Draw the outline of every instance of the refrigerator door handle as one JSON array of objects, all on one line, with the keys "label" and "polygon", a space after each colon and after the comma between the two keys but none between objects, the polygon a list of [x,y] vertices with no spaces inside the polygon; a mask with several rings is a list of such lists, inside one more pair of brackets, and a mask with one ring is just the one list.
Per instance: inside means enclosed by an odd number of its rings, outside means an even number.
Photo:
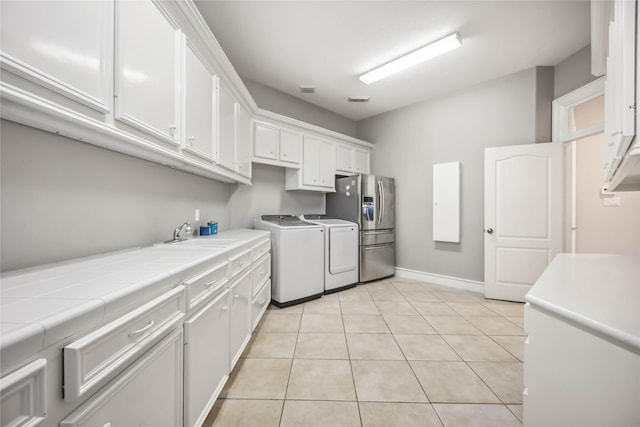
[{"label": "refrigerator door handle", "polygon": [[381,225],[383,220],[384,214],[384,193],[382,181],[377,182],[378,186],[379,204],[378,210],[379,214],[378,219],[378,224]]},{"label": "refrigerator door handle", "polygon": [[396,243],[392,242],[390,243],[379,244],[375,245],[365,246],[363,248],[364,251],[374,250],[387,247],[393,246]]},{"label": "refrigerator door handle", "polygon": [[365,235],[371,235],[388,234],[393,233],[393,230],[374,230],[370,231],[363,231],[361,232]]}]

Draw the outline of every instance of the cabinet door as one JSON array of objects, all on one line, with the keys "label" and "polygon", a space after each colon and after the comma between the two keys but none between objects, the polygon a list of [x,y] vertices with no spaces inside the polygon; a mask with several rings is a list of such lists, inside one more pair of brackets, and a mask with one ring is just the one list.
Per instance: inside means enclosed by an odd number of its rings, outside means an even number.
[{"label": "cabinet door", "polygon": [[299,166],[301,161],[300,157],[302,141],[302,135],[299,133],[284,129],[280,129],[280,133],[279,160],[286,163],[289,163],[293,166]]},{"label": "cabinet door", "polygon": [[177,28],[150,0],[116,2],[116,118],[121,121],[171,143],[178,144],[178,116],[177,112],[178,100],[177,96],[179,77],[178,69],[179,59],[180,34]]},{"label": "cabinet door", "polygon": [[349,147],[338,145],[336,148],[336,172],[352,173],[354,170],[352,162],[352,155],[353,149]]},{"label": "cabinet door", "polygon": [[332,188],[334,187],[335,175],[335,149],[332,143],[325,141],[319,141],[319,176],[318,185],[325,187]]},{"label": "cabinet door", "polygon": [[216,399],[228,377],[230,363],[229,352],[229,316],[228,301],[229,291],[226,290],[184,323],[185,336],[184,392],[185,412],[185,426],[201,425]]},{"label": "cabinet door", "polygon": [[354,149],[353,154],[354,173],[360,173],[369,174],[370,169],[369,164],[370,159],[370,155],[369,151]]},{"label": "cabinet door", "polygon": [[232,370],[239,358],[250,337],[251,331],[250,321],[251,287],[251,271],[246,271],[230,288],[230,354],[231,358],[230,363]]},{"label": "cabinet door", "polygon": [[303,163],[302,167],[303,179],[303,184],[315,186],[319,185],[319,176],[320,172],[319,167],[320,145],[321,141],[317,139],[305,136],[303,142]]},{"label": "cabinet door", "polygon": [[113,2],[46,2],[4,1],[2,5],[0,32],[2,55],[2,68],[101,112],[108,112],[111,108],[111,85],[113,73]]},{"label": "cabinet door", "polygon": [[251,149],[252,145],[251,136],[251,120],[249,114],[243,106],[236,102],[236,139],[237,161],[237,173],[242,176],[249,178],[251,177],[251,164],[252,156]]},{"label": "cabinet door", "polygon": [[221,80],[219,86],[219,125],[218,148],[218,153],[217,160],[219,165],[235,172],[236,171],[235,130],[235,101],[229,90]]},{"label": "cabinet door", "polygon": [[183,148],[208,160],[215,160],[215,145],[216,113],[215,109],[217,98],[217,78],[208,68],[193,48],[187,43],[185,55],[185,128]]},{"label": "cabinet door", "polygon": [[256,122],[254,128],[254,156],[257,157],[273,160],[278,160],[278,129],[270,124]]},{"label": "cabinet door", "polygon": [[163,426],[172,427],[182,425],[182,403],[183,399],[182,388],[183,342],[182,327],[166,338],[143,356],[118,377],[60,423],[60,427],[127,426]]}]

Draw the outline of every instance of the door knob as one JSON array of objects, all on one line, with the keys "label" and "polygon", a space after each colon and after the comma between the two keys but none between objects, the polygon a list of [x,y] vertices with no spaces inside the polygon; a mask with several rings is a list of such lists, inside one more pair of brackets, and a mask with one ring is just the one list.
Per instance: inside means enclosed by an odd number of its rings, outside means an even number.
[{"label": "door knob", "polygon": [[493,234],[493,231],[495,231],[491,228],[489,228],[485,231],[489,234]]}]

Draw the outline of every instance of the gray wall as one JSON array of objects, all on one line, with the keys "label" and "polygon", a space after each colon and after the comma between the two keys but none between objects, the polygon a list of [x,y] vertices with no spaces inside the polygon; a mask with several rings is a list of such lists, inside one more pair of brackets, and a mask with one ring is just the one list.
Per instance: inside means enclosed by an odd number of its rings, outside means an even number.
[{"label": "gray wall", "polygon": [[[284,190],[284,168],[253,164],[253,186],[224,184],[8,121],[0,121],[1,194],[1,225],[0,246],[1,272],[128,248],[148,245],[171,238],[173,229],[190,218],[195,228],[210,219],[218,219],[220,230],[240,227],[253,228],[253,217],[263,213],[291,213],[324,212],[324,195],[319,193]],[[199,224],[194,221],[195,208],[200,209],[201,220]]]},{"label": "gray wall", "polygon": [[211,218],[218,219],[222,230],[230,227],[230,219],[227,204],[234,186],[224,184],[183,172],[7,121],[1,121],[1,254],[3,271],[138,246],[142,246],[169,239],[175,227],[187,220],[194,220],[195,208],[200,209],[202,223]]},{"label": "gray wall", "polygon": [[[483,193],[484,147],[534,143],[537,139],[538,81],[539,70],[532,68],[467,90],[360,121],[358,137],[375,143],[372,158],[372,173],[395,177],[397,190],[397,266],[419,271],[479,281],[484,281],[483,254]],[[451,161],[461,161],[461,243],[437,243],[432,240],[432,164]],[[545,77],[541,83],[543,92],[549,92],[549,79]]]},{"label": "gray wall", "polygon": [[[357,123],[345,117],[285,93],[251,80],[243,78],[243,81],[256,103],[259,107],[282,115],[296,119],[354,137],[357,137]],[[309,97],[315,96],[310,94]]]},{"label": "gray wall", "polygon": [[554,94],[554,98],[560,97],[596,79],[591,73],[591,46],[588,45],[567,58],[556,65],[554,78],[555,82]]},{"label": "gray wall", "polygon": [[290,214],[325,213],[325,198],[323,193],[304,191],[285,191],[285,169],[278,167],[253,163],[252,186],[241,185],[237,187],[230,197],[229,206],[230,219],[232,228],[253,228],[254,218],[262,214],[268,214],[285,213]]}]

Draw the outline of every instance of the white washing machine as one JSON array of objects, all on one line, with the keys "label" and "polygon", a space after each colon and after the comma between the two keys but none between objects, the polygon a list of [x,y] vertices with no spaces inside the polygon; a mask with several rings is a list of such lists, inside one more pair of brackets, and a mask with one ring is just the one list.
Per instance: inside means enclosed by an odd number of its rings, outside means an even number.
[{"label": "white washing machine", "polygon": [[358,227],[357,223],[344,220],[331,218],[326,215],[312,214],[306,214],[301,217],[306,221],[323,226],[325,230],[324,237],[324,294],[338,291],[356,286],[358,279],[359,267],[358,269],[359,255]]},{"label": "white washing machine", "polygon": [[294,215],[263,215],[255,219],[255,228],[261,230],[267,230],[271,232],[272,249],[272,301],[276,306],[281,307],[292,305],[320,297],[324,291],[324,228],[319,225],[302,220]]}]

